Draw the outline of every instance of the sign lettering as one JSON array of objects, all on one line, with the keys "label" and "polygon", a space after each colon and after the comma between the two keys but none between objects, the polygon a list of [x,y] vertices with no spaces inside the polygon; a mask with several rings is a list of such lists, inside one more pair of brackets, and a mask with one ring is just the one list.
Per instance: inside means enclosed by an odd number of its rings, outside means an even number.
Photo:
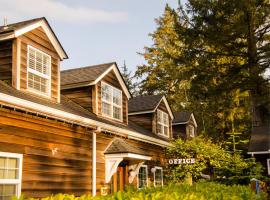
[{"label": "sign lettering", "polygon": [[177,165],[182,164],[194,164],[195,162],[195,158],[181,158],[179,159],[169,159],[168,162],[170,165],[176,165],[179,164]]}]

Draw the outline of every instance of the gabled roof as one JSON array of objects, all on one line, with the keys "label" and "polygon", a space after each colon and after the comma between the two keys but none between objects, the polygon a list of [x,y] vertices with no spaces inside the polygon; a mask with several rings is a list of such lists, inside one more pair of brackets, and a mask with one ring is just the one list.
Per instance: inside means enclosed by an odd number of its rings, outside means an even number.
[{"label": "gabled roof", "polygon": [[248,150],[249,154],[263,153],[267,154],[268,152],[270,155],[270,125],[266,125],[258,127],[253,127],[253,131],[252,132]]},{"label": "gabled roof", "polygon": [[43,18],[37,18],[20,22],[11,24],[9,24],[6,26],[0,26],[0,41],[8,40],[11,39],[16,38],[20,36],[39,27],[42,27],[51,42],[55,49],[61,59],[61,60],[69,58],[68,57],[66,53],[58,39],[49,24],[45,17],[41,17]]},{"label": "gabled roof", "polygon": [[113,71],[118,79],[121,86],[127,97],[130,99],[131,95],[120,72],[115,62],[110,62],[112,63],[108,63],[97,65],[89,66],[77,68],[66,70],[61,71],[61,89],[67,89],[81,87],[87,86],[94,85],[97,83],[105,76],[110,72]]},{"label": "gabled roof", "polygon": [[146,155],[148,156],[147,152],[144,151],[138,148],[133,147],[132,145],[125,141],[119,138],[115,138],[108,147],[105,151],[104,154],[112,154],[127,153],[131,153],[141,155]]},{"label": "gabled roof", "polygon": [[0,105],[5,106],[22,111],[52,118],[83,126],[95,128],[97,127],[101,127],[103,131],[114,133],[118,135],[124,136],[133,139],[163,146],[169,146],[169,141],[147,130],[142,127],[138,128],[138,127],[135,123],[129,122],[128,126],[124,125],[120,123],[115,123],[109,120],[103,119],[105,118],[100,118],[69,99],[63,95],[61,95],[61,103],[53,102],[47,99],[18,90],[9,85],[2,81],[0,81]]},{"label": "gabled roof", "polygon": [[174,116],[173,125],[183,124],[187,124],[188,123],[190,119],[192,119],[196,127],[197,127],[197,124],[193,113],[191,112],[186,111],[184,112],[174,112],[173,114]]},{"label": "gabled roof", "polygon": [[161,95],[149,95],[147,96],[138,96],[133,98],[129,100],[128,105],[129,109],[129,115],[141,114],[148,113],[153,113],[158,107],[163,100],[169,113],[172,119],[174,118],[170,107],[165,96]]}]

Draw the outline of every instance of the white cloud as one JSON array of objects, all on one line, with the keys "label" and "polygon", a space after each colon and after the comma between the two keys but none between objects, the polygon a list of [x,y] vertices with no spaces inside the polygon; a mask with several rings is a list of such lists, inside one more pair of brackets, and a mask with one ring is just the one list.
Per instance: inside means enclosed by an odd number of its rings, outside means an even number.
[{"label": "white cloud", "polygon": [[121,22],[127,20],[127,13],[123,12],[115,12],[107,11],[99,9],[95,9],[86,7],[72,7],[63,3],[51,0],[0,0],[0,11],[1,17],[6,16],[10,19],[38,17],[44,16],[49,18],[53,20],[57,20],[62,22],[66,22],[70,23],[74,22],[78,23],[83,22],[81,23],[105,22],[114,23]]}]

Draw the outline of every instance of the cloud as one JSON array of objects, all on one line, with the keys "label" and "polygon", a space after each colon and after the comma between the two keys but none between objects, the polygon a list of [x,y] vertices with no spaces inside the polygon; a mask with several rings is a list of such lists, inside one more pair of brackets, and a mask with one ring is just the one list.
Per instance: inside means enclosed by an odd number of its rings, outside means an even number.
[{"label": "cloud", "polygon": [[73,7],[60,2],[55,1],[51,0],[1,0],[0,7],[0,12],[2,16],[6,16],[10,19],[15,19],[29,17],[39,17],[44,16],[57,21],[72,23],[72,22],[81,23],[93,23],[98,22],[115,23],[122,22],[127,20],[127,13],[123,12],[117,12],[107,11],[99,9],[95,9],[86,7]]}]

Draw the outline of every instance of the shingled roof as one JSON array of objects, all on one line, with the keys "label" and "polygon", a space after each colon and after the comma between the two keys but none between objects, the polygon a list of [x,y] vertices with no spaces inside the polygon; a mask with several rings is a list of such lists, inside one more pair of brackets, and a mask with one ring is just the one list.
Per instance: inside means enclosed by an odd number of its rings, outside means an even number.
[{"label": "shingled roof", "polygon": [[266,126],[257,127],[253,127],[253,130],[251,136],[249,147],[248,151],[251,152],[269,152],[270,154],[270,125],[264,125]]},{"label": "shingled roof", "polygon": [[174,113],[174,118],[173,123],[184,123],[188,122],[191,117],[192,112],[187,112],[187,111],[185,112],[174,112],[173,115]]},{"label": "shingled roof", "polygon": [[17,23],[9,24],[5,25],[7,26],[0,26],[0,41],[3,41],[13,39],[18,37],[22,35],[39,27],[42,27],[56,51],[61,59],[61,60],[69,58],[68,57],[68,56],[60,42],[45,17],[40,17],[42,18],[38,18],[22,21]]},{"label": "shingled roof", "polygon": [[30,25],[42,20],[46,20],[45,19],[44,17],[40,18],[37,18],[24,21],[16,23],[9,24],[6,26],[0,26],[0,34],[9,32],[17,30]]},{"label": "shingled roof", "polygon": [[[18,98],[26,101],[35,103],[44,106],[62,111],[82,117],[84,117],[90,119],[107,124],[127,130],[134,131],[142,135],[151,137],[157,139],[163,140],[168,142],[168,139],[166,139],[151,132],[139,126],[135,123],[131,121],[130,120],[128,126],[124,125],[120,123],[116,123],[109,120],[103,119],[105,118],[100,118],[96,115],[91,112],[90,112],[74,102],[63,95],[61,95],[61,103],[54,102],[49,99],[43,98],[36,95],[32,95],[31,93],[27,93],[19,90],[17,90],[9,85],[2,81],[0,81],[0,93]],[[37,112],[34,110],[25,110],[28,112],[39,113],[37,114],[42,115],[42,112]],[[10,103],[6,104],[7,103],[4,104],[11,107],[13,105],[11,101]],[[51,113],[52,115],[48,117],[50,117],[54,118],[54,113]],[[61,120],[65,121],[66,120],[61,118],[60,120]],[[45,116],[47,116],[46,112],[45,111]],[[24,109],[22,108],[18,108],[22,110]],[[71,122],[75,124],[77,123],[75,122]]]},{"label": "shingled roof", "polygon": [[64,88],[71,85],[75,84],[86,83],[90,83],[93,81],[94,81],[100,76],[114,64],[115,64],[113,61],[112,63],[108,63],[91,66],[89,66],[77,68],[70,69],[61,71],[61,87]]},{"label": "shingled roof", "polygon": [[155,109],[158,104],[161,100],[163,96],[164,95],[150,95],[148,96],[141,96],[135,97],[129,100],[128,104],[129,108],[129,113],[136,112],[147,111],[151,111]]},{"label": "shingled roof", "polygon": [[138,148],[133,147],[132,145],[125,141],[119,138],[115,138],[110,145],[106,150],[104,153],[105,154],[111,154],[126,153],[130,153],[142,155],[148,156],[150,155],[146,152]]}]

